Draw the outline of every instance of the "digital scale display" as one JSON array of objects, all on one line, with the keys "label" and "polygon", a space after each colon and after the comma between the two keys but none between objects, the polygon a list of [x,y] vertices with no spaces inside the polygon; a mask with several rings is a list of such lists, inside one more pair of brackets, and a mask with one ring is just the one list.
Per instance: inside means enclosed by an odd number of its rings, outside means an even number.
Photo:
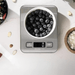
[{"label": "digital scale display", "polygon": [[33,46],[34,44],[34,48],[35,47],[39,48],[40,47],[44,48],[45,46],[45,42],[34,42]]}]

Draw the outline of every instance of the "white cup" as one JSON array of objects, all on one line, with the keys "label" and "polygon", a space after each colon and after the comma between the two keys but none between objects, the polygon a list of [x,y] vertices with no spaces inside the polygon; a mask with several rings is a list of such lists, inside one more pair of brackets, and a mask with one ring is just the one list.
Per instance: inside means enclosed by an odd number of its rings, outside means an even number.
[{"label": "white cup", "polygon": [[[42,39],[47,37],[51,35],[55,29],[56,25],[56,20],[54,14],[52,13],[53,12],[48,9],[49,8],[42,7],[36,7],[34,8],[29,11],[28,12],[25,16],[24,22],[24,26],[27,33],[32,37],[38,39]],[[43,10],[48,12],[49,13],[53,16],[53,20],[54,22],[52,30],[51,29],[50,33],[43,37],[36,37],[30,34],[26,28],[26,19],[29,13],[32,13],[30,12],[34,11],[38,9]]]}]

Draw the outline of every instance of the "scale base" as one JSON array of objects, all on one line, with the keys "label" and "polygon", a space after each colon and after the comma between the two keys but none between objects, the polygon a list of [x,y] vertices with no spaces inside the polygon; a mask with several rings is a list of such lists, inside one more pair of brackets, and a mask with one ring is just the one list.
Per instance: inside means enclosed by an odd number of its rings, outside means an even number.
[{"label": "scale base", "polygon": [[[33,8],[38,6],[22,6],[20,11],[20,21],[21,23],[20,23],[20,48],[22,52],[24,52],[24,53],[34,53],[36,52],[39,53],[39,52],[42,52],[42,53],[48,53],[51,52],[52,53],[57,51],[57,24],[56,24],[56,27],[54,31],[50,36],[48,36],[47,38],[44,38],[44,39],[36,39],[36,38],[31,37],[30,35],[28,35],[28,33],[25,31],[25,28],[24,28],[24,22],[26,22],[24,21],[25,16],[27,12]],[[58,13],[58,11],[57,8],[55,6],[42,6],[47,8],[52,11],[56,19],[56,22],[57,22],[57,13]],[[36,47],[36,44],[38,44],[39,45],[39,47]],[[44,45],[46,46],[44,47]],[[34,44],[35,43],[35,44]],[[39,43],[39,44],[38,43]]]}]

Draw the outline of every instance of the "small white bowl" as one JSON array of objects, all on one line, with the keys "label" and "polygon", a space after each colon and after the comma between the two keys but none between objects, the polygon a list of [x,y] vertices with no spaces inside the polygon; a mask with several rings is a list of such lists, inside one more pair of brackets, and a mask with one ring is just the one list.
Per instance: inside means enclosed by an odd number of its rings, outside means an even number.
[{"label": "small white bowl", "polygon": [[[53,32],[56,26],[56,20],[54,14],[52,13],[53,12],[48,9],[44,7],[36,7],[34,8],[29,11],[28,12],[25,16],[24,22],[24,26],[27,33],[32,37],[38,39],[42,39],[47,37],[51,35]],[[26,19],[28,15],[29,14],[33,11],[37,10],[38,9],[46,11],[52,15],[54,23],[53,22],[53,27],[49,34],[45,35],[47,36],[41,37],[36,37],[30,34],[26,28]]]}]

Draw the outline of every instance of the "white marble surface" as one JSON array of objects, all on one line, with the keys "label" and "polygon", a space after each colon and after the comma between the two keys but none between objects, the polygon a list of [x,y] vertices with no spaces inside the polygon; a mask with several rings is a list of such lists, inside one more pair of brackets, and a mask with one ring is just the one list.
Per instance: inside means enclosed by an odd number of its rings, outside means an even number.
[{"label": "white marble surface", "polygon": [[[71,2],[73,0],[66,0],[69,1],[70,3],[65,2],[67,1],[59,0],[50,0],[52,1],[48,0],[17,0],[17,3],[13,3],[12,0],[7,0],[8,4],[10,9],[9,10],[8,16],[6,20],[0,27],[0,44],[3,45],[3,46],[6,50],[8,52],[12,55],[12,53],[15,49],[16,50],[18,51],[16,55],[13,55],[13,58],[8,59],[4,56],[3,55],[1,59],[0,57],[0,75],[75,75],[75,64],[74,66],[75,62],[75,54],[72,53],[68,51],[66,47],[65,46],[64,41],[64,37],[68,29],[70,29],[70,26],[72,22],[73,24],[75,17],[75,5],[73,5],[74,3]],[[29,53],[25,54],[27,53],[22,53],[20,50],[20,23],[19,12],[20,6],[24,5],[25,4],[31,4],[31,5],[33,4],[38,5],[42,4],[49,5],[56,5],[58,8],[59,13],[58,14],[58,51],[55,53]],[[73,15],[74,16],[68,16],[67,13],[69,11],[71,11]],[[8,32],[12,31],[10,32],[12,32],[12,36],[11,37],[7,37]],[[9,44],[13,44],[14,45],[12,49],[9,48]],[[0,50],[1,52],[1,48]]]}]

